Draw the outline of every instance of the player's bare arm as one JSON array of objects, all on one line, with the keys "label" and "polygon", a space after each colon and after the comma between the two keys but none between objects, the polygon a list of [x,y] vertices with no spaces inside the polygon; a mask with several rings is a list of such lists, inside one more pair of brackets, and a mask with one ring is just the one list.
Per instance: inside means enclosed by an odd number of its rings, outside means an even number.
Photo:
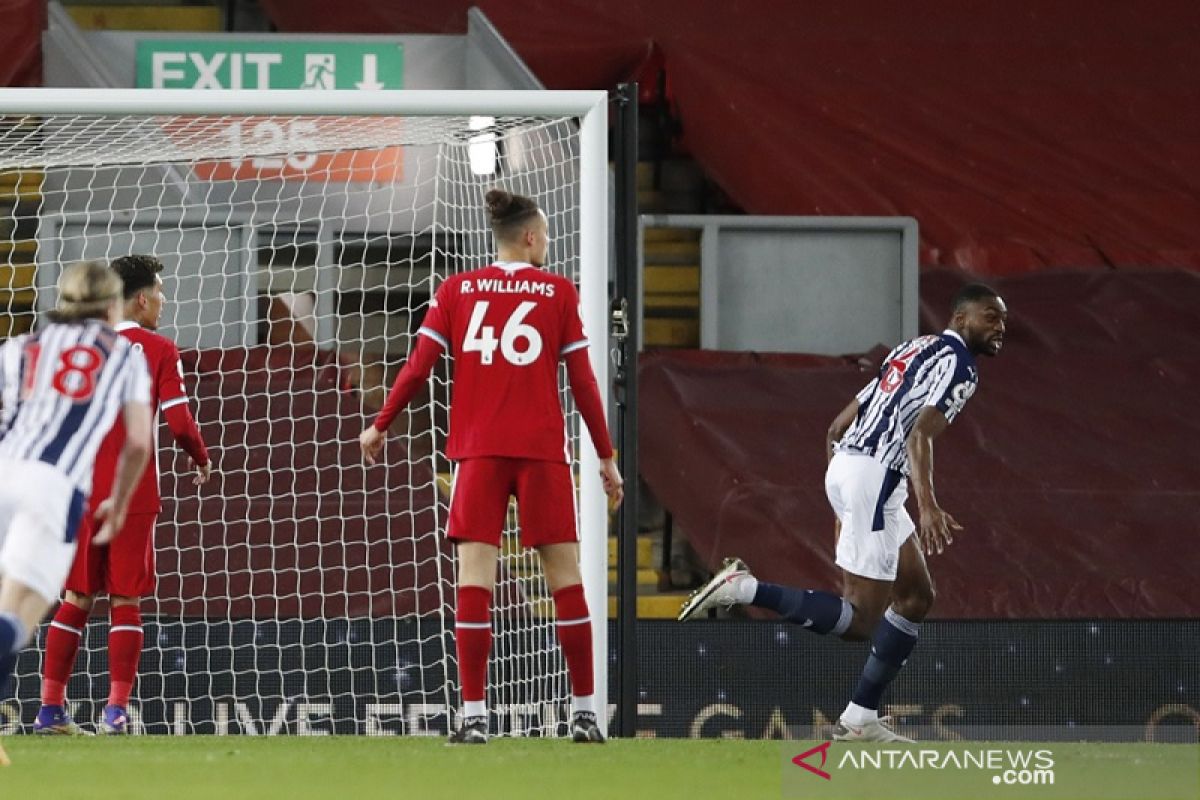
[{"label": "player's bare arm", "polygon": [[123,529],[129,502],[151,454],[152,417],[149,406],[143,403],[127,403],[123,411],[126,435],[117,468],[117,476],[112,495],[100,504],[95,515],[103,523],[93,540],[93,545],[107,545]]},{"label": "player's bare arm", "polygon": [[918,531],[919,541],[925,554],[941,553],[953,540],[953,531],[963,529],[954,519],[938,505],[934,491],[933,472],[933,441],[949,424],[945,414],[933,407],[926,407],[921,411],[915,424],[906,441],[906,446],[912,468],[910,476],[919,509]]},{"label": "player's bare arm", "polygon": [[369,465],[374,465],[381,451],[387,434],[372,425],[366,428],[359,436],[359,441],[364,460]]},{"label": "player's bare arm", "polygon": [[619,505],[623,499],[623,479],[613,458],[602,459],[600,473],[603,489],[613,507]]},{"label": "player's bare arm", "polygon": [[849,403],[835,418],[828,428],[826,436],[826,450],[827,462],[832,459],[834,446],[843,436],[858,414],[859,404],[857,398],[853,398]]},{"label": "player's bare arm", "polygon": [[211,459],[202,464],[197,464],[193,458],[189,457],[189,470],[195,472],[192,481],[193,485],[199,486],[208,482],[211,476],[212,464]]},{"label": "player's bare arm", "polygon": [[359,441],[364,460],[369,465],[375,464],[384,444],[388,429],[398,414],[406,407],[418,390],[425,382],[432,370],[434,364],[443,351],[441,343],[427,335],[418,335],[416,344],[409,358],[397,376],[385,402],[372,424],[360,434]]}]

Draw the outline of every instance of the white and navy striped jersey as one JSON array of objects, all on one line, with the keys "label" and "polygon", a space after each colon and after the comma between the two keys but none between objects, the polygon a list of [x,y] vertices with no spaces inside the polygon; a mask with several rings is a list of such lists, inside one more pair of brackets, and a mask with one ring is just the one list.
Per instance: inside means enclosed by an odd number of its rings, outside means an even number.
[{"label": "white and navy striped jersey", "polygon": [[947,329],[941,335],[920,337],[903,343],[892,350],[882,364],[878,374],[857,396],[859,407],[857,416],[835,447],[835,451],[870,455],[887,467],[908,475],[909,469],[906,441],[923,407],[936,407],[951,423],[975,391],[978,383],[978,374],[974,358],[959,335]]},{"label": "white and navy striped jersey", "polygon": [[10,339],[0,349],[0,458],[47,463],[62,472],[85,497],[90,493],[93,465],[99,445],[126,404],[135,402],[150,405],[150,379],[143,354],[101,320],[90,320],[72,324],[51,324],[37,332]]}]

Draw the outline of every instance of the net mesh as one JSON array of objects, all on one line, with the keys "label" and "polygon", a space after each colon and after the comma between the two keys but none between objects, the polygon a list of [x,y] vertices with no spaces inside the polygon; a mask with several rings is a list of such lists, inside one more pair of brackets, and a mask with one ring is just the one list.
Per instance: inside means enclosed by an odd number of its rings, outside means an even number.
[{"label": "net mesh", "polygon": [[[389,117],[72,116],[0,119],[0,238],[9,256],[0,279],[0,336],[19,335],[55,302],[54,284],[63,264],[144,252],[163,260],[166,304],[159,332],[178,343],[194,412],[215,463],[214,480],[198,489],[191,484],[186,456],[160,431],[161,510],[156,531],[158,591],[143,603],[147,636],[133,718],[145,732],[439,733],[447,729],[458,699],[452,635],[454,563],[441,534],[447,512],[450,466],[441,455],[447,428],[450,364],[443,359],[422,394],[394,424],[382,466],[366,468],[357,450],[357,434],[373,418],[408,351],[433,291],[448,274],[485,265],[492,247],[483,211],[483,193],[497,185],[535,197],[551,222],[550,269],[579,280],[579,128],[565,118]],[[495,637],[489,685],[495,730],[549,736],[562,732],[569,691],[552,624],[552,610],[536,558],[517,547],[514,515],[509,514],[494,605]],[[80,719],[96,718],[107,691],[106,616],[101,605],[93,616],[68,694]],[[37,697],[39,659],[20,661],[18,696]],[[562,382],[571,438],[577,444],[579,425]]]}]

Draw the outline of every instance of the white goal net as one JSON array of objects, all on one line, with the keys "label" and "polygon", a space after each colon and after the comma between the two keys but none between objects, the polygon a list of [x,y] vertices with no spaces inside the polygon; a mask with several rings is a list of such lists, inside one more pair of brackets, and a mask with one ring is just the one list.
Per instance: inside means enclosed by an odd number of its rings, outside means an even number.
[{"label": "white goal net", "polygon": [[[356,445],[407,355],[432,293],[448,274],[485,265],[492,254],[482,195],[496,185],[534,197],[548,215],[552,238],[548,268],[580,281],[599,376],[603,382],[606,258],[604,125],[602,93],[507,93],[443,93],[434,109],[415,93],[262,93],[107,92],[112,106],[77,90],[90,104],[73,113],[66,93],[31,90],[0,100],[0,204],[0,337],[27,331],[54,302],[57,273],[72,261],[142,253],[161,258],[167,302],[159,332],[178,343],[192,407],[214,460],[214,479],[197,490],[164,424],[159,431],[162,508],[155,536],[159,586],[143,604],[146,642],[131,712],[135,733],[445,733],[459,702],[453,640],[454,560],[444,537],[451,465],[443,457],[449,397],[449,362],[438,365],[426,389],[394,423],[382,466],[365,467]],[[533,553],[521,553],[511,513],[494,602],[494,643],[489,678],[493,730],[518,736],[562,733],[570,692],[553,627],[553,608]],[[605,516],[589,443],[573,411],[568,416],[581,481],[585,579],[597,631],[597,692],[604,693]],[[67,697],[81,723],[96,719],[107,695],[107,611],[94,610]],[[0,733],[31,723],[37,703],[44,630],[18,663],[17,705],[0,712]]]}]

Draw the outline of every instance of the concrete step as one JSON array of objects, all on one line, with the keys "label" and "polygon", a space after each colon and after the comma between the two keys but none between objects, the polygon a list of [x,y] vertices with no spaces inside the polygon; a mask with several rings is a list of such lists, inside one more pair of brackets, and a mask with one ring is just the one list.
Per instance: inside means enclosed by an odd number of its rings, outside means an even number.
[{"label": "concrete step", "polygon": [[[687,594],[659,594],[657,595],[639,595],[637,599],[638,619],[675,619],[683,603],[686,599]],[[608,603],[609,607],[608,612],[609,618],[616,618],[618,601],[616,597],[610,595]]]},{"label": "concrete step", "polygon": [[666,196],[661,192],[650,189],[638,189],[637,196],[638,209],[640,213],[663,213],[667,211],[667,205]]},{"label": "concrete step", "polygon": [[644,228],[643,239],[644,244],[664,242],[694,242],[698,247],[701,237],[701,230],[686,228],[656,226]]},{"label": "concrete step", "polygon": [[[687,594],[662,594],[660,595],[639,595],[637,599],[638,619],[675,619],[681,606],[686,599]],[[532,602],[532,616],[542,619],[553,619],[555,615],[553,601],[549,597]],[[610,594],[608,601],[608,619],[616,618],[618,599]]]},{"label": "concrete step", "polygon": [[[636,582],[638,586],[644,588],[648,587],[657,589],[659,578],[658,570],[647,568],[637,570]],[[610,592],[614,591],[619,579],[618,572],[615,568],[608,569],[608,580],[610,588]]]},{"label": "concrete step", "polygon": [[222,9],[216,5],[184,5],[146,4],[66,4],[66,10],[78,26],[86,30],[178,31],[218,32],[222,30]]},{"label": "concrete step", "polygon": [[0,313],[0,339],[4,339],[29,332],[33,327],[36,317],[35,313],[31,310],[21,313]]},{"label": "concrete step", "polygon": [[[653,566],[653,543],[649,538],[643,537],[639,537],[636,544],[637,548],[637,564],[639,568],[649,568]],[[616,564],[619,543],[615,535],[608,537],[608,558],[609,564]]]},{"label": "concrete step", "polygon": [[[32,289],[36,287],[36,266],[31,263],[6,264],[0,262],[0,290],[6,290],[10,291]],[[4,245],[0,242],[0,251]]]},{"label": "concrete step", "polygon": [[699,319],[659,318],[645,318],[644,323],[644,343],[649,347],[699,348]]},{"label": "concrete step", "polygon": [[700,292],[700,269],[698,265],[688,265],[674,266],[646,265],[643,276],[643,290],[646,295],[661,293],[680,293],[685,292],[696,293]]},{"label": "concrete step", "polygon": [[699,315],[700,298],[698,292],[686,292],[684,293],[662,293],[646,294],[643,303],[646,315],[652,317],[657,315],[671,317]]},{"label": "concrete step", "polygon": [[0,172],[0,200],[6,200],[20,202],[34,202],[40,200],[44,178],[44,172],[31,170],[10,170]]},{"label": "concrete step", "polygon": [[699,263],[701,254],[700,249],[700,243],[695,241],[666,241],[645,243],[643,250],[643,257],[646,265],[694,265]]},{"label": "concrete step", "polygon": [[36,301],[36,293],[34,289],[7,289],[0,285],[0,311],[6,311],[10,312],[32,310]]}]

